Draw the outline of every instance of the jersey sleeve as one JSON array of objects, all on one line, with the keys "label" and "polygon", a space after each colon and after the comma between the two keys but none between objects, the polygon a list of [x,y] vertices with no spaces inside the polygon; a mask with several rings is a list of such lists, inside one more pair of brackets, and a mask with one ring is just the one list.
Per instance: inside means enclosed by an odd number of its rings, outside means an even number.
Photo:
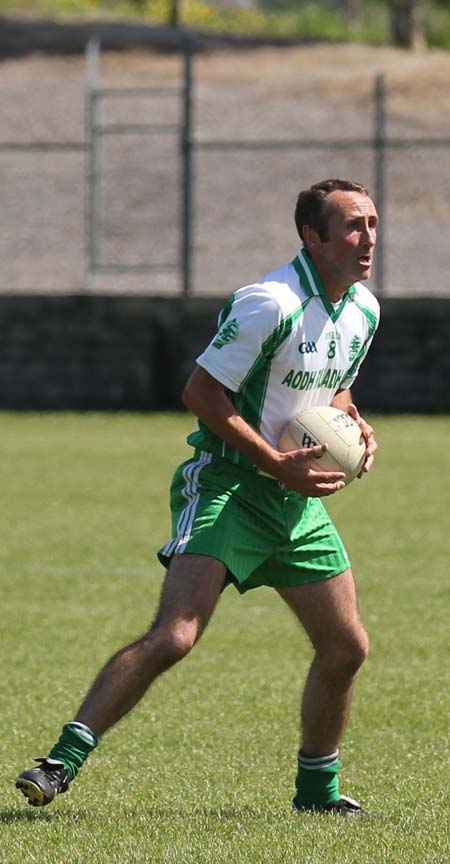
[{"label": "jersey sleeve", "polygon": [[211,341],[196,362],[212,376],[232,392],[237,392],[251,370],[264,354],[270,341],[270,337],[279,325],[282,318],[280,306],[266,282],[264,285],[253,285],[237,291],[228,303],[219,319],[219,329]]}]

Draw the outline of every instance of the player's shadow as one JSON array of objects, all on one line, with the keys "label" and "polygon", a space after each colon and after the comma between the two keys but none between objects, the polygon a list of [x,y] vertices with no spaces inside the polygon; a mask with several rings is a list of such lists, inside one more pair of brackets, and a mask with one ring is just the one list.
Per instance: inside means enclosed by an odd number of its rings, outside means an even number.
[{"label": "player's shadow", "polygon": [[[220,807],[216,808],[200,807],[187,808],[183,810],[160,807],[153,807],[145,810],[147,818],[172,821],[174,817],[189,820],[200,817],[206,817],[218,822],[234,821],[242,819],[253,820],[260,817],[260,810],[246,805],[239,807]],[[77,822],[90,817],[88,811],[78,808],[74,810],[56,809],[52,812],[43,812],[40,807],[38,810],[22,809],[6,809],[0,812],[0,824],[6,825],[17,823],[33,823],[76,820]],[[131,819],[142,816],[142,808],[136,809],[132,805],[125,808],[127,816]]]},{"label": "player's shadow", "polygon": [[[205,807],[189,809],[182,811],[178,809],[173,812],[168,808],[153,807],[146,811],[148,816],[160,819],[171,818],[175,815],[187,819],[200,816],[207,817],[220,821],[235,820],[239,818],[256,819],[260,814],[257,809],[245,805],[238,808],[209,808]],[[25,810],[13,809],[0,811],[0,824],[10,824],[22,822],[50,822],[55,818],[78,819],[89,816],[86,812],[77,808],[76,812],[55,810],[51,813],[33,810]],[[130,817],[143,814],[141,810],[135,811],[131,806],[127,812]]]},{"label": "player's shadow", "polygon": [[5,824],[9,824],[19,822],[31,822],[42,821],[51,822],[53,814],[49,813],[36,812],[27,810],[12,809],[10,810],[6,810],[0,811],[0,823]]}]

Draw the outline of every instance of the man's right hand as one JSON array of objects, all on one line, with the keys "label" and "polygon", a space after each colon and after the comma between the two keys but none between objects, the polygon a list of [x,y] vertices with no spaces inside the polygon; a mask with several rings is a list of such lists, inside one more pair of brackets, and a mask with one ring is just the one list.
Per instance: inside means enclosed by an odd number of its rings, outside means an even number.
[{"label": "man's right hand", "polygon": [[323,444],[307,448],[298,449],[279,454],[280,458],[277,465],[276,477],[291,488],[305,496],[312,497],[323,497],[331,495],[345,487],[345,474],[341,472],[320,471],[311,466],[311,459],[320,457],[327,449],[327,445]]}]

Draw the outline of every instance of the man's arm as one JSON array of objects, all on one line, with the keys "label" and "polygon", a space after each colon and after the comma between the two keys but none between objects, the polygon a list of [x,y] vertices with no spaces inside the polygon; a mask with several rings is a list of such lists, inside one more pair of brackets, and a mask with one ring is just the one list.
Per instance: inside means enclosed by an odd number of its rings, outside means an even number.
[{"label": "man's arm", "polygon": [[374,430],[360,415],[356,406],[352,401],[351,389],[343,389],[338,391],[332,401],[333,406],[347,412],[359,425],[363,436],[366,442],[366,459],[358,478],[369,471],[374,461],[374,455],[378,447],[374,437]]},{"label": "man's arm", "polygon": [[187,383],[183,393],[183,400],[186,406],[219,437],[245,456],[262,470],[304,495],[315,497],[327,496],[344,487],[343,473],[316,471],[310,467],[309,459],[324,452],[324,446],[281,453],[262,438],[254,428],[248,424],[237,411],[229,398],[223,385],[201,367],[197,366]]}]

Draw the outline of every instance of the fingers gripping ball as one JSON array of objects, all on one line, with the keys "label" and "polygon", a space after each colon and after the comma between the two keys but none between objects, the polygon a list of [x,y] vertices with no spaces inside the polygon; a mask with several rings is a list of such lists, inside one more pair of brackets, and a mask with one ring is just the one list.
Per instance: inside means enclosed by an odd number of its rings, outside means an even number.
[{"label": "fingers gripping ball", "polygon": [[301,448],[308,448],[318,444],[326,443],[328,447],[327,451],[317,458],[311,458],[311,466],[317,470],[332,471],[341,471],[345,473],[345,480],[346,486],[359,474],[365,461],[366,449],[365,441],[358,425],[348,413],[331,406],[317,406],[303,411],[289,422],[282,434],[279,444],[279,449],[284,452]]}]

